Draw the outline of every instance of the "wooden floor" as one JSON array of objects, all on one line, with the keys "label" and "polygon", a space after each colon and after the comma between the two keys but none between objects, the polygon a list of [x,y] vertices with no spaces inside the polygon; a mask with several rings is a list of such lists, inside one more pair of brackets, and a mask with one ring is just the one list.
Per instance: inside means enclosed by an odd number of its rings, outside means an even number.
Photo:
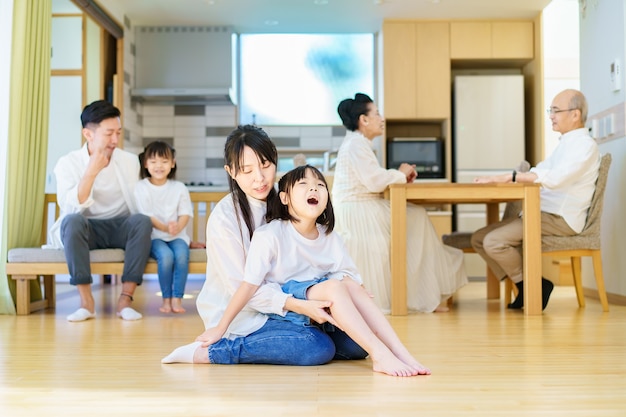
[{"label": "wooden floor", "polygon": [[[98,318],[84,323],[68,323],[64,317],[78,306],[74,290],[60,291],[57,309],[39,312],[26,316],[0,316],[0,416],[205,416],[462,416],[626,416],[626,307],[611,305],[610,313],[602,313],[599,303],[589,299],[586,309],[577,309],[573,287],[557,287],[543,317],[526,317],[518,311],[506,311],[499,301],[484,301],[484,283],[471,283],[460,291],[452,313],[422,314],[388,318],[416,358],[433,370],[429,377],[397,378],[372,373],[370,360],[334,363],[316,367],[297,367],[246,365],[229,366],[176,364],[163,366],[159,360],[177,346],[188,343],[203,329],[192,299],[185,301],[188,312],[183,315],[159,314],[158,282],[148,280],[136,293],[135,307],[144,313],[144,320],[127,323],[115,317],[113,307],[121,286],[94,285]],[[192,279],[186,288],[195,297],[203,282]]]}]

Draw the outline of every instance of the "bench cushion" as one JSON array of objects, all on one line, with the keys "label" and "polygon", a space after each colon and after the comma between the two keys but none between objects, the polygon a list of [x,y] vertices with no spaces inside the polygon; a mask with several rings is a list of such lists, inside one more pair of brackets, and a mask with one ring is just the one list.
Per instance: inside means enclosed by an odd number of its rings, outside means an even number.
[{"label": "bench cushion", "polygon": [[[65,263],[66,261],[63,249],[22,248],[15,248],[8,251],[8,263]],[[90,262],[94,263],[119,262],[124,262],[124,250],[120,249],[97,249],[90,251]],[[206,249],[190,249],[190,262],[206,262]],[[156,262],[151,257],[148,262]]]}]

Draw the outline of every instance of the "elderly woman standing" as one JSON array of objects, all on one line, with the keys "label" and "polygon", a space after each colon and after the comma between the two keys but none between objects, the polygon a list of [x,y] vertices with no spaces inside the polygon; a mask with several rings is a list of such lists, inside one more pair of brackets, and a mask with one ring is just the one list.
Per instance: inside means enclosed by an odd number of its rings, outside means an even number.
[{"label": "elderly woman standing", "polygon": [[[404,163],[397,169],[386,169],[380,166],[371,146],[372,140],[382,134],[384,129],[384,119],[369,96],[359,93],[352,99],[345,99],[338,105],[338,113],[348,132],[338,152],[332,194],[336,220],[336,229],[343,238],[363,278],[364,286],[372,293],[377,304],[386,312],[390,312],[390,285],[391,279],[390,256],[390,203],[383,198],[383,192],[390,184],[412,182],[417,175],[414,166]],[[408,309],[421,312],[447,311],[446,301],[454,292],[467,283],[461,250],[443,245],[423,207],[411,204],[407,204],[407,283]]]}]

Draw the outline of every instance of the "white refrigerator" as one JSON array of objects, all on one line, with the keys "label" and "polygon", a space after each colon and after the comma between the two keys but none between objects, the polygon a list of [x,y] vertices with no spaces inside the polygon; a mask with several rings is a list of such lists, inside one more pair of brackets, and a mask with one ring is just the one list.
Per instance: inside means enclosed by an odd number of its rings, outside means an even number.
[{"label": "white refrigerator", "polygon": [[[510,172],[520,164],[525,158],[524,105],[524,81],[522,75],[459,75],[454,78],[453,92],[454,96],[452,148],[453,154],[452,174],[454,182],[470,183],[477,176]],[[485,205],[457,205],[455,211],[456,231],[473,231],[486,225]],[[465,262],[468,276],[485,276],[485,263],[477,254],[465,254]]]}]

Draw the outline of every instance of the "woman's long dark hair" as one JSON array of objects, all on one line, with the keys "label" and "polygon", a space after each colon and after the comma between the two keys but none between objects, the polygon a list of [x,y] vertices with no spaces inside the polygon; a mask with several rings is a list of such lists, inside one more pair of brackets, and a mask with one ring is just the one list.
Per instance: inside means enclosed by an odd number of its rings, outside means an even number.
[{"label": "woman's long dark hair", "polygon": [[[328,190],[328,185],[322,173],[316,168],[310,165],[303,165],[293,169],[282,176],[278,184],[278,192],[284,192],[288,195],[297,182],[306,176],[307,170],[310,170],[317,178],[323,182]],[[295,218],[289,213],[288,206],[282,203],[279,198],[275,198],[271,202],[268,200],[266,216],[266,221],[269,222],[276,219],[288,220],[297,222],[299,220]],[[322,213],[316,220],[317,223],[326,226],[325,234],[330,234],[334,228],[335,223],[334,212],[330,197],[330,192],[328,192],[328,201],[325,209]]]},{"label": "woman's long dark hair", "polygon": [[361,93],[357,93],[353,99],[350,98],[342,100],[339,104],[337,110],[344,126],[350,131],[354,131],[358,129],[358,123],[360,115],[368,115],[370,104],[374,102],[368,95]]},{"label": "woman's long dark hair", "polygon": [[[276,165],[278,157],[276,147],[263,129],[253,125],[240,125],[227,136],[224,151],[224,156],[225,164],[230,167],[231,173],[235,176],[241,169],[243,159],[244,149],[246,146],[252,149],[259,158],[262,163],[269,162]],[[235,207],[240,209],[251,239],[254,231],[253,218],[246,194],[239,186],[235,180],[229,175],[228,178],[230,190],[232,194]],[[268,194],[267,201],[268,207],[273,200],[278,200],[278,196],[272,182],[270,193]]]}]

